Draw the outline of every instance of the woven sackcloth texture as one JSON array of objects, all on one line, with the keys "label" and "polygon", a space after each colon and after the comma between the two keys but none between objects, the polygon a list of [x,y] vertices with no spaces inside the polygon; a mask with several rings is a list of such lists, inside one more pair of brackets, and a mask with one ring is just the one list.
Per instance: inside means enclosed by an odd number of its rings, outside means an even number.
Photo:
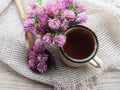
[{"label": "woven sackcloth texture", "polygon": [[[21,21],[16,7],[14,1],[8,0],[0,0],[0,60],[7,64],[8,65],[17,72],[22,75],[33,80],[54,86],[56,90],[89,90],[95,86],[98,85],[103,73],[108,70],[115,69],[120,69],[120,1],[118,0],[79,0],[87,6],[88,20],[84,25],[88,27],[94,31],[98,37],[99,43],[99,50],[97,55],[103,61],[104,65],[102,68],[95,68],[88,64],[87,63],[84,67],[76,68],[72,68],[65,65],[60,59],[58,49],[57,47],[50,47],[48,48],[51,53],[52,53],[53,59],[55,62],[55,66],[52,66],[51,71],[50,69],[47,73],[41,74],[35,73],[31,71],[28,67],[26,62],[27,60],[26,55],[28,50],[28,46],[26,40],[25,35]],[[25,8],[27,6],[26,4],[30,1],[28,0],[22,0],[24,4]]]}]

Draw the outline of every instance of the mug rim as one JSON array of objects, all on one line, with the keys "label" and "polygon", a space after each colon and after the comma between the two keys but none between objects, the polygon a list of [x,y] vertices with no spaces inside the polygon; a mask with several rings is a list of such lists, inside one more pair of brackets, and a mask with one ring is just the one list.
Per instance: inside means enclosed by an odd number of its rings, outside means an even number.
[{"label": "mug rim", "polygon": [[[74,62],[74,63],[84,63],[89,61],[94,58],[95,56],[96,55],[99,47],[99,42],[98,42],[98,39],[95,33],[90,29],[88,27],[82,25],[75,25],[75,26],[72,26],[67,29],[75,28],[75,27],[82,27],[82,28],[85,28],[85,30],[87,30],[91,32],[96,42],[95,48],[96,47],[92,54],[88,57],[84,59],[80,59],[79,61],[78,59],[74,59],[74,58],[69,57],[68,55],[66,56],[61,47],[59,47],[60,50],[62,54],[66,58],[67,58],[67,60]],[[86,61],[85,59],[87,59]],[[66,32],[66,31],[65,31]],[[68,58],[69,57],[69,58]],[[71,58],[71,59],[70,58]],[[88,58],[88,59],[87,59]]]}]

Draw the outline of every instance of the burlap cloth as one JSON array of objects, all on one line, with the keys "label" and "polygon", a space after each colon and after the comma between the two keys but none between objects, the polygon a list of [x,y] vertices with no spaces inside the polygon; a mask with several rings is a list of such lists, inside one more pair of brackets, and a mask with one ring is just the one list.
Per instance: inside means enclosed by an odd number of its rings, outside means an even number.
[{"label": "burlap cloth", "polygon": [[[56,90],[88,90],[93,87],[97,85],[100,80],[102,76],[103,72],[114,68],[115,69],[120,69],[120,1],[118,0],[82,0],[80,1],[87,5],[87,7],[89,18],[86,24],[83,24],[86,26],[90,28],[97,34],[99,41],[100,45],[98,54],[97,55],[101,58],[104,63],[103,67],[99,69],[95,68],[90,65],[87,64],[86,66],[78,68],[72,68],[67,66],[62,62],[61,61],[59,57],[58,49],[54,47],[50,47],[49,49],[53,56],[53,58],[55,62],[55,64],[47,73],[43,74],[38,74],[31,71],[28,67],[26,61],[27,61],[26,56],[28,48],[27,49],[28,46],[26,42],[25,35],[19,16],[18,12],[15,5],[14,1],[8,0],[0,0],[0,60],[7,64],[13,69],[20,74],[26,77],[37,81],[40,82],[54,86]],[[24,4],[22,4],[26,7],[27,7],[29,0],[22,0]]]}]

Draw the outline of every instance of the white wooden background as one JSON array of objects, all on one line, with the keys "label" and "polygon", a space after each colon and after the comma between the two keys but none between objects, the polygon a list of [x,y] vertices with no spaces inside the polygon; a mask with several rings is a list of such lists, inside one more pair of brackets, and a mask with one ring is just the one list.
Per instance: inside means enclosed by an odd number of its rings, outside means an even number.
[{"label": "white wooden background", "polygon": [[53,90],[53,88],[47,85],[42,84],[28,79],[20,75],[14,71],[8,66],[0,61],[0,90]]}]

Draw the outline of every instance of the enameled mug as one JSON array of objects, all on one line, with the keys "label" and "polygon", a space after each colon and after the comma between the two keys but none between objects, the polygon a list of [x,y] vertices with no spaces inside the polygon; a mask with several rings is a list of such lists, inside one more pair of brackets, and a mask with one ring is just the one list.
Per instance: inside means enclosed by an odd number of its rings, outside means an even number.
[{"label": "enameled mug", "polygon": [[[94,45],[94,49],[92,53],[87,57],[83,59],[77,59],[73,58],[66,53],[65,52],[64,48],[59,48],[60,56],[62,61],[68,65],[72,67],[79,67],[83,64],[89,63],[90,64],[95,67],[99,68],[103,66],[103,63],[101,59],[97,56],[96,56],[98,49],[99,45],[97,37],[95,33],[90,29],[86,27],[81,25],[77,25],[77,26],[70,27],[65,33],[67,36],[67,33],[71,32],[71,30],[76,30],[76,28],[79,29],[84,29],[85,32],[87,32],[91,33],[93,39],[95,43]],[[77,43],[81,43],[83,42],[79,42]]]}]

